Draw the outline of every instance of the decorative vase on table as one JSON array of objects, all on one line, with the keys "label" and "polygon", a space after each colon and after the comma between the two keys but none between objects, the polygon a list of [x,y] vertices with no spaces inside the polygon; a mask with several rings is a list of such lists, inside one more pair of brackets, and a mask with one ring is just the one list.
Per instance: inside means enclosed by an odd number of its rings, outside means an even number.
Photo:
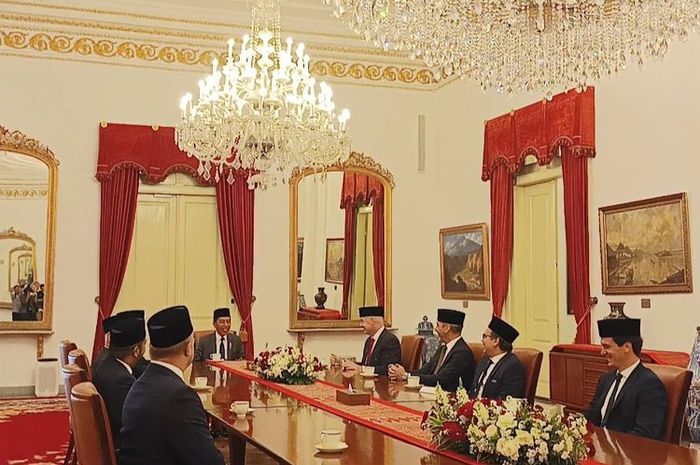
[{"label": "decorative vase on table", "polygon": [[328,296],[325,292],[325,287],[318,287],[318,292],[314,297],[316,304],[317,304],[315,308],[318,309],[325,309],[324,305],[327,300]]},{"label": "decorative vase on table", "polygon": [[696,443],[700,443],[700,326],[696,328],[696,338],[690,355],[690,359],[688,368],[693,374],[692,382],[690,388],[687,407],[687,421],[689,433],[691,438],[691,442]]},{"label": "decorative vase on table", "polygon": [[428,321],[428,316],[423,316],[422,320],[418,325],[418,335],[422,336],[424,340],[424,344],[421,359],[422,357],[422,364],[425,365],[439,348],[440,343],[434,332],[434,328],[432,323]]},{"label": "decorative vase on table", "polygon": [[625,302],[609,302],[610,309],[610,313],[604,319],[624,319],[629,318],[625,315],[624,310]]}]

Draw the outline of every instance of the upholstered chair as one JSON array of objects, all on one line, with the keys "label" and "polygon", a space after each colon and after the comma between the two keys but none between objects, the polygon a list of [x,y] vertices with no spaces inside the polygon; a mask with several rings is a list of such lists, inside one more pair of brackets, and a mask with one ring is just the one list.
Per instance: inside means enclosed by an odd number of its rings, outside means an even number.
[{"label": "upholstered chair", "polygon": [[482,343],[480,342],[476,343],[472,342],[469,342],[468,345],[472,352],[475,360],[475,361],[477,367],[479,363],[484,354],[483,352],[484,348]]},{"label": "upholstered chair", "polygon": [[76,349],[69,352],[68,359],[69,363],[74,364],[81,368],[85,371],[89,381],[93,380],[93,376],[90,363],[88,357],[82,349]]},{"label": "upholstered chair", "polygon": [[543,357],[543,353],[535,349],[519,348],[514,348],[512,353],[518,357],[518,358],[524,366],[526,374],[525,396],[529,404],[533,406]]},{"label": "upholstered chair", "polygon": [[401,365],[409,372],[420,368],[421,359],[424,342],[423,337],[416,335],[404,335],[401,339]]},{"label": "upholstered chair", "polygon": [[58,347],[59,355],[59,360],[61,368],[70,362],[68,362],[68,354],[73,350],[77,349],[77,345],[73,342],[69,340],[64,340],[59,343]]},{"label": "upholstered chair", "polygon": [[78,460],[80,464],[101,465],[117,465],[114,446],[106,408],[103,400],[91,382],[83,382],[73,387],[71,393],[72,414]]},{"label": "upholstered chair", "polygon": [[682,435],[684,415],[692,377],[692,372],[683,368],[668,365],[646,364],[645,366],[651,369],[660,379],[665,386],[668,398],[668,406],[666,416],[664,433],[661,440],[675,444],[679,444]]},{"label": "upholstered chair", "polygon": [[73,387],[82,382],[88,381],[86,371],[74,364],[67,364],[62,367],[62,375],[66,399],[69,409],[69,441],[64,461],[64,465],[71,463],[75,464],[77,459],[75,448],[75,440],[73,432],[72,417],[72,410],[70,394]]}]

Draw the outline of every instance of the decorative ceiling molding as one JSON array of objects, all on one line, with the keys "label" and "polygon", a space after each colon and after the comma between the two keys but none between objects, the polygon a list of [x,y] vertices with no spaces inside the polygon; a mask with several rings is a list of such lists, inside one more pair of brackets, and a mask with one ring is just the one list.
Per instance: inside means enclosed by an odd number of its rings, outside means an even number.
[{"label": "decorative ceiling molding", "polygon": [[[49,5],[25,1],[0,0],[0,55],[5,55],[167,69],[190,72],[210,66],[211,59],[224,57],[226,41],[230,36],[236,38],[248,32],[249,26],[245,20],[229,23],[199,19],[198,15],[177,17],[177,7],[167,9],[171,16],[155,15],[137,11],[117,11],[86,7],[84,1],[78,5]],[[296,18],[299,27],[284,28],[286,23],[295,23],[295,18],[285,22],[284,10],[282,31],[304,41],[312,57],[311,70],[314,75],[335,82],[419,90],[436,90],[454,79],[436,79],[432,71],[400,52],[387,52],[367,46],[359,37],[354,37],[338,22],[331,17],[312,20],[318,27],[304,29],[306,18]],[[211,12],[204,9],[200,16]]]}]

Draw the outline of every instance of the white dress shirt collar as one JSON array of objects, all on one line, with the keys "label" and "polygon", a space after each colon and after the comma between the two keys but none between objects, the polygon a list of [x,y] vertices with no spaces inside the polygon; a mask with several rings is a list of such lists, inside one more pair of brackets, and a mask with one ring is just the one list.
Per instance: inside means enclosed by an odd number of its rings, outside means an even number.
[{"label": "white dress shirt collar", "polygon": [[154,360],[151,360],[151,363],[162,366],[170,370],[174,373],[181,379],[182,379],[184,383],[184,375],[182,371],[177,367],[176,366],[166,362]]},{"label": "white dress shirt collar", "polygon": [[116,358],[115,359],[125,367],[129,373],[129,374],[133,375],[133,372],[131,367],[126,363],[120,359]]},{"label": "white dress shirt collar", "polygon": [[460,336],[445,344],[447,345],[446,346],[445,357],[447,357],[447,356],[458,341],[462,339],[462,337]]},{"label": "white dress shirt collar", "polygon": [[382,325],[375,333],[371,338],[375,341],[375,345],[378,340],[380,336],[385,329],[384,325],[383,327]]}]

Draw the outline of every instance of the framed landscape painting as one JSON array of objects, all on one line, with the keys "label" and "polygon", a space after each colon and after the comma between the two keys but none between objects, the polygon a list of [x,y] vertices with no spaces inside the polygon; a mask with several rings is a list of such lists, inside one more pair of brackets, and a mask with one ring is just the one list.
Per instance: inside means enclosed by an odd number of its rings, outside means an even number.
[{"label": "framed landscape painting", "polygon": [[297,282],[301,282],[303,263],[304,239],[305,238],[297,238],[297,251],[296,249],[297,255]]},{"label": "framed landscape painting", "polygon": [[599,217],[601,244],[602,286],[604,294],[634,294],[679,293],[692,292],[692,281],[687,204],[686,193],[676,194],[599,208]]},{"label": "framed landscape painting", "polygon": [[325,280],[326,282],[342,284],[343,283],[344,261],[344,238],[330,238],[326,240]]},{"label": "framed landscape painting", "polygon": [[441,229],[439,234],[440,250],[441,292],[442,297],[446,299],[467,300],[488,300],[490,296],[490,284],[488,238],[486,222],[470,225]]}]

